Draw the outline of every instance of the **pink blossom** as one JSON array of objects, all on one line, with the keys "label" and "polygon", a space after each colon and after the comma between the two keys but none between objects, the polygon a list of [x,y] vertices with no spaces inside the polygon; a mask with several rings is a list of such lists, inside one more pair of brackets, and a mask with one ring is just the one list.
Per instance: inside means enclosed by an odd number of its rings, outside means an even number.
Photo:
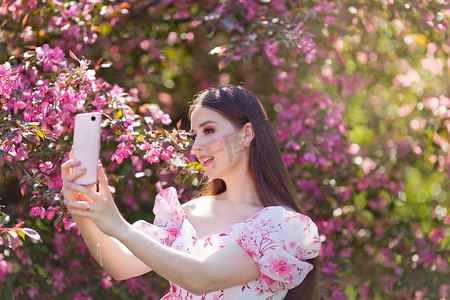
[{"label": "pink blossom", "polygon": [[358,144],[352,143],[348,148],[348,150],[347,150],[349,154],[353,155],[357,155],[358,154],[360,150],[360,146]]},{"label": "pink blossom", "polygon": [[410,86],[414,83],[420,83],[422,79],[421,78],[419,74],[416,70],[410,70],[405,74],[401,74],[396,76],[393,81],[393,84],[397,86],[409,87]]},{"label": "pink blossom", "polygon": [[441,59],[437,59],[432,56],[428,56],[425,58],[420,60],[421,65],[424,69],[429,71],[431,75],[436,76],[441,76],[443,75],[444,65],[444,61]]},{"label": "pink blossom", "polygon": [[383,208],[387,205],[387,201],[383,198],[379,198],[377,199],[371,199],[367,201],[367,206],[369,206],[371,210],[375,210]]},{"label": "pink blossom", "polygon": [[54,215],[55,217],[55,213],[54,211],[49,209],[46,213],[46,215],[49,220],[53,219]]},{"label": "pink blossom", "polygon": [[445,229],[442,227],[437,227],[439,228],[434,228],[429,234],[429,239],[434,243],[438,245],[439,245],[441,241],[445,234]]},{"label": "pink blossom", "polygon": [[421,117],[414,117],[410,122],[410,127],[414,130],[419,131],[424,129],[427,123],[427,120]]},{"label": "pink blossom", "polygon": [[129,292],[133,292],[135,290],[140,289],[142,285],[141,284],[137,278],[131,278],[127,280],[126,279],[126,284]]},{"label": "pink blossom", "polygon": [[449,295],[450,285],[446,284],[444,284],[440,286],[439,291],[439,296],[443,298],[445,298]]},{"label": "pink blossom", "polygon": [[333,289],[332,295],[332,299],[337,300],[345,300],[346,298],[346,297],[342,291],[340,287],[336,286]]},{"label": "pink blossom", "polygon": [[133,141],[134,139],[134,137],[132,131],[127,129],[127,132],[121,135],[120,134],[119,140],[125,142],[129,141]]},{"label": "pink blossom", "polygon": [[143,161],[140,156],[134,155],[132,155],[131,158],[132,165],[135,167],[136,172],[138,172],[142,170],[143,168]]},{"label": "pink blossom", "polygon": [[382,252],[384,259],[384,264],[386,267],[390,267],[393,266],[394,262],[393,254],[392,253],[389,249],[385,248],[382,251]]},{"label": "pink blossom", "polygon": [[39,290],[37,286],[33,286],[28,288],[27,289],[27,295],[31,298],[39,297]]},{"label": "pink blossom", "polygon": [[112,97],[116,97],[122,95],[124,93],[124,89],[119,86],[116,83],[111,89],[109,92],[109,93],[111,96]]},{"label": "pink blossom", "polygon": [[92,300],[92,297],[85,297],[83,294],[86,292],[84,291],[78,291],[74,293],[72,297],[73,297],[73,300]]},{"label": "pink blossom", "polygon": [[370,283],[368,281],[361,283],[359,287],[358,292],[363,298],[369,298],[370,287]]},{"label": "pink blossom", "polygon": [[113,285],[113,284],[110,277],[109,276],[105,278],[101,278],[100,283],[105,290],[106,290],[110,289]]},{"label": "pink blossom", "polygon": [[334,274],[338,266],[337,263],[336,263],[332,261],[326,261],[323,265],[322,269],[324,273],[330,275]]},{"label": "pink blossom", "polygon": [[159,144],[155,142],[153,142],[150,144],[147,143],[146,150],[147,150],[146,153],[143,158],[150,163],[158,163],[160,158],[161,150],[161,148]]},{"label": "pink blossom", "polygon": [[174,150],[173,146],[169,145],[167,148],[163,149],[163,151],[161,153],[161,158],[166,161],[170,161],[170,159],[172,155]]},{"label": "pink blossom", "polygon": [[292,71],[291,72],[281,71],[281,72],[277,74],[276,78],[274,83],[276,88],[280,91],[286,91],[294,89],[295,87],[296,72]]},{"label": "pink blossom", "polygon": [[122,163],[124,159],[129,157],[132,153],[131,146],[130,144],[120,143],[117,147],[117,148],[116,152],[112,155],[111,159],[112,161],[116,160],[117,163],[120,164]]},{"label": "pink blossom", "polygon": [[46,210],[43,207],[37,206],[35,206],[31,208],[31,211],[34,216],[39,216],[43,210],[44,211]]},{"label": "pink blossom", "polygon": [[365,175],[369,174],[370,171],[376,168],[376,165],[369,157],[365,157],[362,162],[361,165],[361,166]]},{"label": "pink blossom", "polygon": [[333,24],[335,20],[334,16],[327,16],[324,21],[324,23],[328,25],[332,25]]},{"label": "pink blossom", "polygon": [[295,162],[295,161],[297,157],[298,156],[294,153],[283,153],[285,152],[281,153],[285,164],[288,166]]},{"label": "pink blossom", "polygon": [[352,254],[354,250],[353,248],[348,247],[341,250],[339,254],[341,258],[347,258],[351,257]]},{"label": "pink blossom", "polygon": [[274,66],[277,66],[283,63],[284,59],[282,58],[278,58],[276,55],[276,54],[278,50],[278,44],[276,43],[266,43],[264,46],[264,52],[267,58],[271,61]]},{"label": "pink blossom", "polygon": [[169,125],[173,122],[172,121],[169,115],[167,114],[163,114],[161,118],[160,117],[161,122],[165,125]]},{"label": "pink blossom", "polygon": [[53,287],[57,292],[61,292],[66,288],[66,284],[64,282],[64,272],[58,269],[57,269],[53,271]]},{"label": "pink blossom", "polygon": [[53,162],[49,161],[45,161],[47,162],[41,163],[39,164],[39,168],[40,168],[42,172],[49,174],[54,168],[54,166]]},{"label": "pink blossom", "polygon": [[76,228],[76,223],[74,221],[70,221],[66,216],[63,216],[64,229],[67,231],[68,231],[73,228]]},{"label": "pink blossom", "polygon": [[305,158],[303,159],[310,161],[314,163],[314,161],[315,163],[317,159],[316,155],[312,154],[314,153],[306,152],[308,153],[305,153],[303,157]]},{"label": "pink blossom", "polygon": [[12,263],[8,262],[4,260],[4,255],[0,253],[0,282],[5,282],[6,278],[6,275],[12,273]]},{"label": "pink blossom", "polygon": [[92,103],[92,104],[97,107],[98,110],[102,110],[106,104],[106,99],[104,95],[97,95]]},{"label": "pink blossom", "polygon": [[37,58],[39,58],[43,64],[44,71],[45,70],[50,70],[54,72],[59,72],[59,70],[66,67],[66,62],[62,60],[64,57],[64,52],[58,47],[53,48],[55,49],[50,48],[48,44],[44,44],[43,46],[39,47],[36,48],[36,54]]},{"label": "pink blossom", "polygon": [[288,148],[289,150],[289,148],[297,151],[300,150],[300,145],[297,143],[292,141],[288,141],[286,144],[286,148]]}]

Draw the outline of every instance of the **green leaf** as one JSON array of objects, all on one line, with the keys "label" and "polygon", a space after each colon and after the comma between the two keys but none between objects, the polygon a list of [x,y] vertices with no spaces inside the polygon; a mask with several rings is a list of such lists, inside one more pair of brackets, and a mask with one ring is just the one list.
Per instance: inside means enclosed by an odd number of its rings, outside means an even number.
[{"label": "green leaf", "polygon": [[367,201],[366,197],[366,193],[361,193],[356,195],[355,195],[353,199],[354,204],[356,209],[360,211],[364,209],[366,205]]},{"label": "green leaf", "polygon": [[55,219],[54,223],[54,227],[55,226],[60,223],[62,219],[61,216],[59,216]]},{"label": "green leaf", "polygon": [[38,240],[38,241],[42,242],[42,240],[39,234],[34,230],[30,228],[22,228],[21,231],[28,236],[34,240]]},{"label": "green leaf", "polygon": [[101,29],[100,27],[101,33],[102,35],[106,35],[111,32],[111,28],[110,24],[106,23],[108,22],[103,22],[101,25]]},{"label": "green leaf", "polygon": [[75,60],[80,61],[74,53],[70,50],[69,49],[69,53],[71,57]]},{"label": "green leaf", "polygon": [[35,132],[43,141],[45,139],[44,136],[43,132],[40,130],[36,130]]},{"label": "green leaf", "polygon": [[354,129],[349,131],[348,134],[351,141],[359,145],[361,145],[370,146],[372,142],[373,136],[374,135],[373,131],[368,128],[364,126],[356,126]]},{"label": "green leaf", "polygon": [[19,236],[23,239],[25,239],[25,234],[23,230],[21,229],[16,228],[15,230],[16,230]]}]

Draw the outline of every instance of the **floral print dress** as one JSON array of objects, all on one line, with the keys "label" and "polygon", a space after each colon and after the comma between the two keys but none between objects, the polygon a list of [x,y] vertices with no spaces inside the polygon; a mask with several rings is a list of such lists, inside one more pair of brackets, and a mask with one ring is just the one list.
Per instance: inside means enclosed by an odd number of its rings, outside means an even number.
[{"label": "floral print dress", "polygon": [[198,257],[205,257],[233,243],[238,243],[255,260],[260,272],[260,276],[257,280],[238,286],[198,296],[191,293],[172,283],[169,293],[162,298],[162,300],[182,300],[186,299],[203,300],[244,300],[261,299],[272,300],[283,299],[289,289],[293,288],[301,283],[313,266],[304,260],[315,258],[318,254],[320,247],[320,239],[316,225],[307,216],[287,210],[280,206],[272,206],[266,207],[243,222],[232,225],[226,233],[209,235],[200,239],[188,219],[178,199],[176,190],[172,187],[164,190],[156,196],[154,209],[155,219],[153,224],[140,220],[132,225],[141,230],[151,237],[170,247],[189,253]]}]

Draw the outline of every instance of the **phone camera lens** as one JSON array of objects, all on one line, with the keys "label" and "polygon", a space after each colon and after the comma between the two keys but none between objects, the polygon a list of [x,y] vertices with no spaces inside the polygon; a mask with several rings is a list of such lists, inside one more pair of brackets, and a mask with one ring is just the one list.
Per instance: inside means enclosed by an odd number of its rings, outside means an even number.
[{"label": "phone camera lens", "polygon": [[97,120],[96,119],[95,116],[92,116],[91,119],[93,121]]}]

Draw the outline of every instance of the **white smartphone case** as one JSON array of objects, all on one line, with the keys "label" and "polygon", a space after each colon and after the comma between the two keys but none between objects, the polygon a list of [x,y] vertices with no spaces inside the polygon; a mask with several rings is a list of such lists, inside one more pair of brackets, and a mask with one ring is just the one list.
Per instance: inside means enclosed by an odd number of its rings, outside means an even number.
[{"label": "white smartphone case", "polygon": [[75,116],[74,126],[73,149],[73,158],[82,161],[80,165],[73,168],[73,172],[86,167],[86,172],[74,181],[76,184],[88,185],[97,183],[98,177],[97,170],[97,166],[99,158],[100,146],[101,122],[101,114],[98,112],[91,113],[83,113]]}]

